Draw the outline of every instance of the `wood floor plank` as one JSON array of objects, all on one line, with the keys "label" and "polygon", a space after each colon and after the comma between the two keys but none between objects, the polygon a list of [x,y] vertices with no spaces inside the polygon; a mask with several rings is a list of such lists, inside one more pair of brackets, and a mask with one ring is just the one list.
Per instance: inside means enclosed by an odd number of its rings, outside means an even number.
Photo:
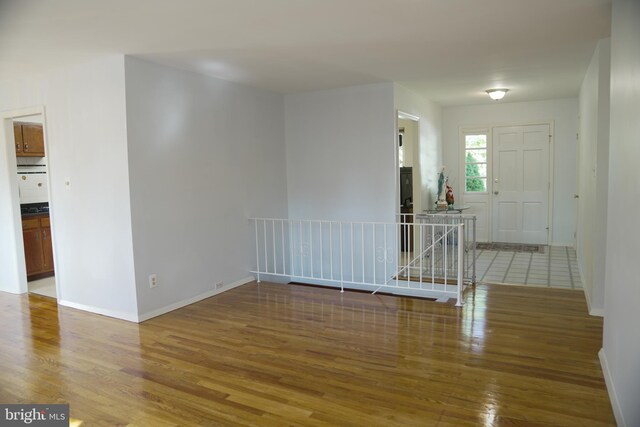
[{"label": "wood floor plank", "polygon": [[479,285],[466,293],[464,308],[426,300],[301,286],[264,283],[248,284],[137,325],[56,305],[52,298],[0,293],[0,323],[15,326],[0,331],[0,400],[4,403],[70,403],[72,416],[89,425],[174,426],[191,425],[232,426],[329,425],[354,426],[458,426],[615,425],[597,354],[602,342],[602,319],[589,316],[582,291],[490,285]]}]

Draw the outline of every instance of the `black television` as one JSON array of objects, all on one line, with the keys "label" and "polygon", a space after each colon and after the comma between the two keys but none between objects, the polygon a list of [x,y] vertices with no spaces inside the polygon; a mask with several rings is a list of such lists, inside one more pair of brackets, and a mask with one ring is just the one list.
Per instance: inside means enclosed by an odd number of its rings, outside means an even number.
[{"label": "black television", "polygon": [[413,202],[412,198],[413,194],[413,188],[412,167],[400,167],[400,203],[401,207],[408,208],[413,207]]}]

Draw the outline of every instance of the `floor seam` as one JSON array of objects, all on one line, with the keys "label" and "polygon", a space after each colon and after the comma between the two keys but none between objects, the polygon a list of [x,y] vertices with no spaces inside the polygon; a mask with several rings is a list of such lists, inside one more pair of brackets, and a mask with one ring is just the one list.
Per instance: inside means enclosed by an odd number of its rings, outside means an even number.
[{"label": "floor seam", "polygon": [[487,274],[491,268],[494,262],[498,255],[499,255],[500,251],[497,251],[494,257],[489,265],[485,271],[485,272],[480,280],[480,281],[484,280],[484,278]]},{"label": "floor seam", "polygon": [[516,254],[515,250],[510,261],[509,265],[508,265],[504,276],[502,281],[506,283],[506,279],[510,270],[512,264],[514,259],[515,259]]},{"label": "floor seam", "polygon": [[567,260],[569,275],[572,289],[575,289],[571,267],[571,263],[569,253],[568,247],[565,248],[565,249]]},{"label": "floor seam", "polygon": [[528,265],[527,270],[525,277],[524,284],[526,285],[528,282],[529,273],[530,271],[533,258],[533,253],[531,253]]},{"label": "floor seam", "polygon": [[547,287],[551,287],[551,277],[550,279],[551,273],[551,266],[552,256],[551,258],[552,249],[553,248],[549,247],[547,262]]}]

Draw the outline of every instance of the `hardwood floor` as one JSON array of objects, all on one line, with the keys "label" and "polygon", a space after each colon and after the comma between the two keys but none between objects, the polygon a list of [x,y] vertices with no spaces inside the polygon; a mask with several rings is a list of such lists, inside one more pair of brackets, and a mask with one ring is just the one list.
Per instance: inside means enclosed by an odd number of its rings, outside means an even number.
[{"label": "hardwood floor", "polygon": [[55,300],[34,295],[20,296],[0,293],[0,347],[0,403],[70,403],[71,415],[90,425],[216,425],[463,426],[615,425],[597,355],[601,346],[602,320],[588,316],[584,297],[581,291],[481,285],[467,293],[465,308],[423,300],[300,286],[251,283],[138,325],[55,305]]}]

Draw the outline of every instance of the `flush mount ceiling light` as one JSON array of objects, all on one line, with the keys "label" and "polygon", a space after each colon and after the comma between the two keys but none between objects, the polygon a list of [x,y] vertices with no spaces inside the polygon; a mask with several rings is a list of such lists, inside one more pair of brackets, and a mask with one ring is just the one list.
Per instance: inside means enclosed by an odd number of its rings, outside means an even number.
[{"label": "flush mount ceiling light", "polygon": [[508,91],[508,89],[489,89],[491,90],[486,90],[486,91],[490,97],[494,100],[501,100],[505,96]]}]

